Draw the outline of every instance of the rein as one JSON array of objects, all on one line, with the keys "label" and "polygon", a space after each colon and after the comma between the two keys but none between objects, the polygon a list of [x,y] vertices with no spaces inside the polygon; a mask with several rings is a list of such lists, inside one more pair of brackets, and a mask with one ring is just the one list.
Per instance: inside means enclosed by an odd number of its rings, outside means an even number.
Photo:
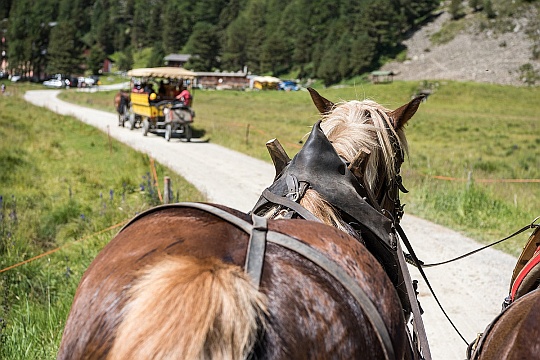
[{"label": "rein", "polygon": [[[448,260],[436,263],[426,264],[419,260],[419,266],[423,268],[433,267],[450,263],[467,257],[481,251],[498,244],[510,239],[522,233],[527,230],[540,227],[540,224],[535,223],[540,219],[540,215],[539,217],[535,218],[531,223],[523,227],[512,234],[504,238],[491,243],[482,247],[459,256]],[[412,264],[414,265],[418,267],[417,264]]]}]

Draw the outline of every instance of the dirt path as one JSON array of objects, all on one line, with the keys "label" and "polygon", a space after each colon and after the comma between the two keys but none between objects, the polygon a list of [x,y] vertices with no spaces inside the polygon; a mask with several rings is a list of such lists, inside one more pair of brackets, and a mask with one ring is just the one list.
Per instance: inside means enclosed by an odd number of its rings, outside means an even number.
[{"label": "dirt path", "polygon": [[[140,151],[148,154],[184,177],[206,195],[209,201],[229,206],[244,211],[249,211],[265,187],[271,184],[274,174],[273,166],[211,143],[198,142],[195,138],[190,144],[176,139],[166,142],[162,137],[151,135],[143,137],[141,131],[117,127],[117,115],[66,103],[56,98],[58,90],[29,91],[25,96],[26,100],[39,106],[44,106],[59,113],[73,116],[108,133],[120,141]],[[464,260],[437,268],[425,270],[440,300],[448,313],[468,341],[473,340],[498,313],[502,302],[508,291],[508,284],[516,259],[499,251],[489,249]],[[402,224],[420,259],[430,263],[448,259],[479,247],[478,243],[453,231],[410,215],[405,215]],[[465,358],[466,345],[453,330],[440,311],[416,269],[411,269],[412,277],[419,280],[420,302],[425,311],[424,319],[433,358],[447,360],[460,360]]]}]

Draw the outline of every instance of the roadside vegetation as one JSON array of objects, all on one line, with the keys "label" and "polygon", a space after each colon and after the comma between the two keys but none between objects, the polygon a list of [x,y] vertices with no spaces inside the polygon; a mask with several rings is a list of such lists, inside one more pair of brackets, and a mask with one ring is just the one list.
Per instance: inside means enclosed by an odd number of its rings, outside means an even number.
[{"label": "roadside vegetation", "polygon": [[[204,201],[204,197],[190,184],[167,168],[155,162],[155,169],[159,182],[155,184],[151,163],[147,156],[109,138],[103,133],[70,117],[61,116],[27,103],[16,94],[24,94],[22,90],[32,87],[8,84],[8,95],[0,96],[0,215],[0,270],[48,251],[54,251],[49,255],[0,274],[0,359],[54,359],[76,288],[84,271],[103,246],[107,244],[124,222],[140,212],[160,203],[158,188],[163,186],[163,176],[171,176],[175,201]],[[118,226],[110,230],[102,231],[112,226]]]}]

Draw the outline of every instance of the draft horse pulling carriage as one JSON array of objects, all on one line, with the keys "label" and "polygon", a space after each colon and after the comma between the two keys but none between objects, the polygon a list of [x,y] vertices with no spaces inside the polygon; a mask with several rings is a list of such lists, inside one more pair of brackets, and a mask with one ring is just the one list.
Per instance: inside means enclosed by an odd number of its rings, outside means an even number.
[{"label": "draft horse pulling carriage", "polygon": [[[195,113],[191,107],[192,87],[196,74],[186,69],[175,67],[158,67],[156,68],[141,68],[129,70],[127,75],[131,76],[131,88],[130,92],[122,91],[115,96],[115,106],[119,114],[119,126],[124,126],[127,122],[131,130],[139,127],[143,129],[144,137],[150,132],[163,134],[168,142],[176,133],[189,141],[193,138],[191,125],[194,121]],[[182,99],[178,99],[183,90],[187,90],[190,97],[189,101]]]},{"label": "draft horse pulling carriage", "polygon": [[422,99],[416,99],[392,112],[371,101],[352,101],[334,104],[310,89],[313,100],[322,115],[301,151],[291,161],[277,141],[268,144],[276,169],[275,181],[263,194],[249,215],[221,205],[184,203],[157,207],[137,216],[116,235],[94,260],[81,279],[64,332],[57,359],[164,359],[354,359],[367,357],[377,359],[430,359],[429,349],[421,331],[410,332],[407,325],[412,313],[414,325],[421,329],[422,320],[396,232],[402,210],[399,200],[400,179],[399,171],[406,148],[403,127],[416,111]]}]

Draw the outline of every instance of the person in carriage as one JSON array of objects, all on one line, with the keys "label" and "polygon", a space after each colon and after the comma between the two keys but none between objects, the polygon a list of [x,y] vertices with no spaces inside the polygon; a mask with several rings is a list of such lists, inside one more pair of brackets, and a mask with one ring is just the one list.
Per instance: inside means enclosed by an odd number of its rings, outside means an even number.
[{"label": "person in carriage", "polygon": [[191,107],[192,98],[191,94],[187,88],[185,88],[174,98],[179,101],[180,101],[183,105],[187,107]]}]

